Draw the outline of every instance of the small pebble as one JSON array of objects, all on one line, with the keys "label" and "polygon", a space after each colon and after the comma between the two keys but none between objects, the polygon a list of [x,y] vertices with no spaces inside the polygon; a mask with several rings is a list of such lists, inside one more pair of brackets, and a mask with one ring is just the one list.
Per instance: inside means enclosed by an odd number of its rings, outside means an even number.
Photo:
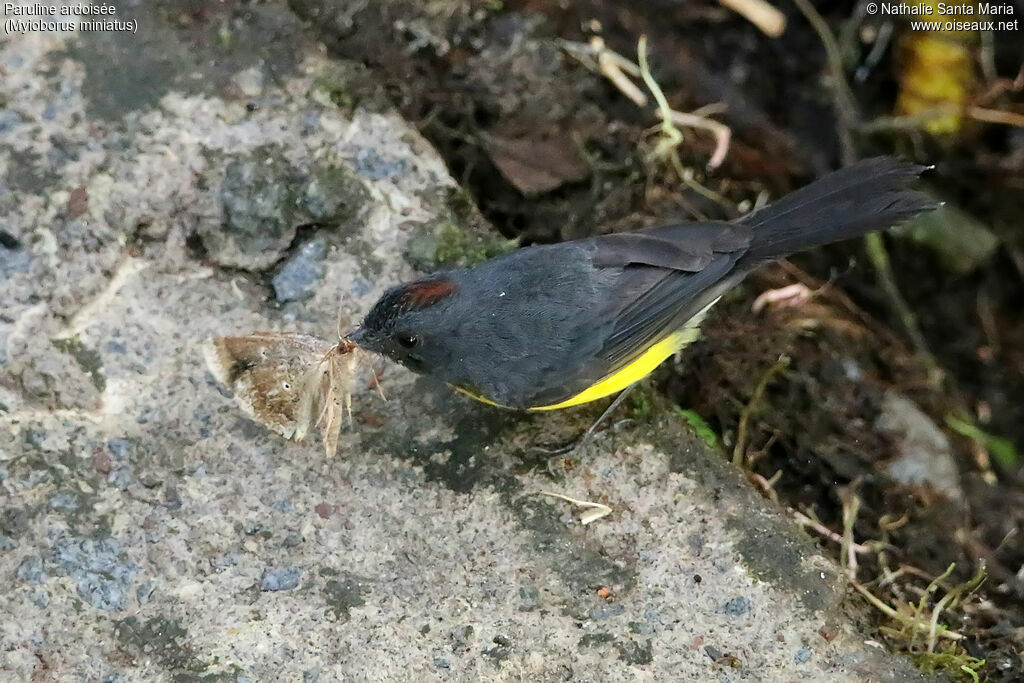
[{"label": "small pebble", "polygon": [[723,612],[727,615],[733,617],[738,617],[747,614],[751,609],[751,601],[745,597],[739,596],[731,599],[726,602],[723,607]]},{"label": "small pebble", "polygon": [[302,573],[302,569],[295,567],[288,567],[290,568],[277,569],[266,572],[261,580],[260,591],[276,591],[291,590],[297,587]]}]

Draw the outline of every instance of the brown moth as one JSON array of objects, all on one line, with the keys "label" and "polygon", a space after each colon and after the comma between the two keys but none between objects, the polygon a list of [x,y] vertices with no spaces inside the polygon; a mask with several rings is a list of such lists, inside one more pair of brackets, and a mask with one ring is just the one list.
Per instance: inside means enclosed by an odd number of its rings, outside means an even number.
[{"label": "brown moth", "polygon": [[336,450],[340,426],[345,412],[351,417],[351,394],[355,384],[357,359],[355,344],[343,338],[333,343],[311,335],[277,332],[267,332],[235,337],[212,338],[203,348],[207,365],[218,381],[231,388],[237,401],[250,417],[285,438],[297,441],[303,440],[312,426],[319,427],[327,456],[333,456]]}]

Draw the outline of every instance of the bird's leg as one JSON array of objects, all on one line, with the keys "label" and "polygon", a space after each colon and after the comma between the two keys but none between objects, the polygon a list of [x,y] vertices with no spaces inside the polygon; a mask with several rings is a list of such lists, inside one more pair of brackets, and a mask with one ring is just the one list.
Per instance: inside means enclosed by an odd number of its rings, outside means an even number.
[{"label": "bird's leg", "polygon": [[536,450],[551,456],[548,460],[548,469],[553,475],[552,461],[558,458],[562,458],[574,452],[593,436],[599,426],[608,418],[630,393],[637,384],[633,384],[621,391],[612,402],[581,436],[560,447],[553,449],[536,446]]}]

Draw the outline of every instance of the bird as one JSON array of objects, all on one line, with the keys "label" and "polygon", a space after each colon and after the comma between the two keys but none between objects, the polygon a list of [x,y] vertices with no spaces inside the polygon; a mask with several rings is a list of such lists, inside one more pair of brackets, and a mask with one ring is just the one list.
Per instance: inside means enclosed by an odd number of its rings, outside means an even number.
[{"label": "bird", "polygon": [[387,357],[413,371],[438,378],[464,394],[488,404],[516,410],[547,411],[580,405],[626,390],[694,340],[709,309],[728,291],[761,265],[793,253],[860,236],[901,223],[940,204],[912,185],[927,167],[889,157],[875,157],[837,170],[737,221],[692,221],[521,248],[471,267],[434,273],[387,289],[348,338],[362,348]]}]

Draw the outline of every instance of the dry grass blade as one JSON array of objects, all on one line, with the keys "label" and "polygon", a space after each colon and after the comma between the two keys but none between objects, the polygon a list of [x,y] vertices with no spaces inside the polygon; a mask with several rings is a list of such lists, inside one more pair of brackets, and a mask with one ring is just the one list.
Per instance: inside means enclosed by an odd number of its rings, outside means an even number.
[{"label": "dry grass blade", "polygon": [[589,508],[589,510],[580,515],[580,524],[586,525],[598,520],[613,512],[611,507],[600,503],[573,498],[565,495],[552,492],[541,492],[542,495],[559,499],[581,507]]},{"label": "dry grass blade", "polygon": [[753,392],[749,401],[741,413],[737,429],[737,438],[733,453],[733,464],[742,465],[746,449],[748,428],[751,417],[760,405],[764,392],[771,381],[777,374],[788,367],[790,360],[788,356],[782,355],[777,361],[764,372]]},{"label": "dry grass blade", "polygon": [[764,33],[770,37],[777,38],[786,30],[786,18],[784,14],[765,0],[719,0],[720,4],[738,13],[760,29]]},{"label": "dry grass blade", "polygon": [[[714,136],[716,144],[706,168],[717,169],[725,161],[731,141],[731,129],[723,123],[711,119],[706,115],[721,110],[717,105],[709,105],[693,112],[687,113],[672,109],[659,85],[650,72],[647,60],[647,36],[641,36],[638,42],[638,63],[633,62],[606,47],[604,41],[598,37],[592,38],[589,44],[562,41],[561,45],[568,53],[586,66],[598,72],[610,81],[625,96],[641,108],[648,106],[648,97],[632,79],[641,78],[658,105],[657,115],[661,120],[662,137],[655,151],[658,156],[671,155],[684,138],[676,126],[707,130]],[[682,177],[682,169],[677,169]]]}]

